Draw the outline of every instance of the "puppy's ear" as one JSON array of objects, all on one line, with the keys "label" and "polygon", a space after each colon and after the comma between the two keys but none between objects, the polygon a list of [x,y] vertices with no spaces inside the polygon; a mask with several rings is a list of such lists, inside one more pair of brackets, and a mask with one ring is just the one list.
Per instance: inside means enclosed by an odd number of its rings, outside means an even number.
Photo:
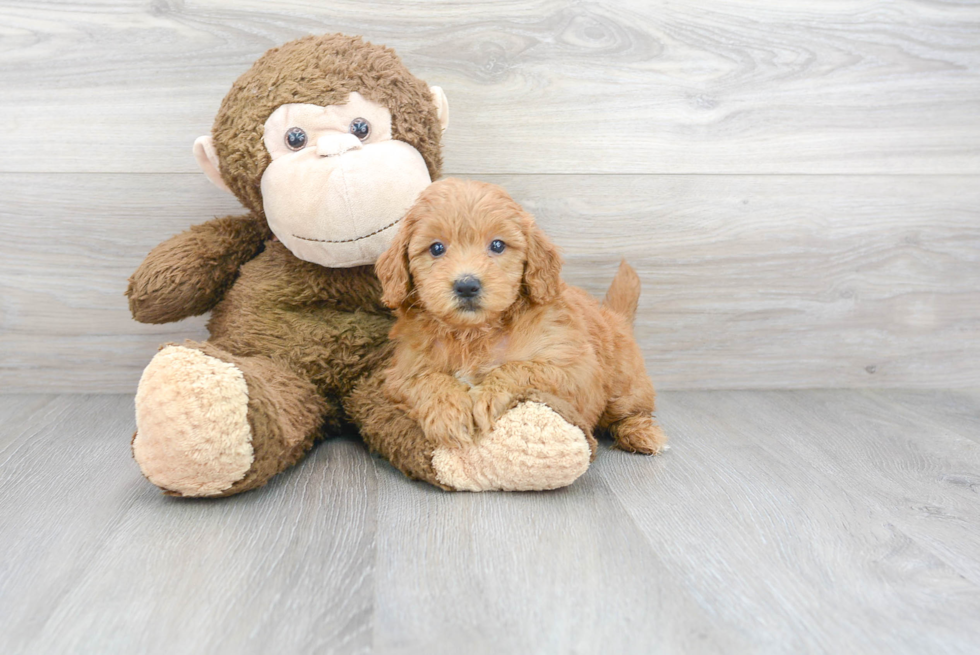
[{"label": "puppy's ear", "polygon": [[531,217],[527,216],[525,222],[525,230],[527,242],[526,258],[524,276],[524,286],[528,297],[534,304],[546,304],[554,300],[560,293],[562,260],[559,249],[550,241],[541,229],[537,227]]},{"label": "puppy's ear", "polygon": [[405,217],[394,240],[387,250],[379,257],[375,265],[375,271],[382,285],[382,302],[390,308],[395,309],[404,303],[413,289],[412,279],[409,268],[408,249],[415,220],[413,208]]}]

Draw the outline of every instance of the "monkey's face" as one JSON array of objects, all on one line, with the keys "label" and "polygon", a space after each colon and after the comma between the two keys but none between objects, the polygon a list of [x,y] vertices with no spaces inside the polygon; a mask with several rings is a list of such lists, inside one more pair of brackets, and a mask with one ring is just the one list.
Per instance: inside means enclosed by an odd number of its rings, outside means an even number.
[{"label": "monkey's face", "polygon": [[425,161],[417,150],[405,142],[392,139],[391,114],[387,108],[354,92],[345,104],[324,107],[310,104],[287,104],[279,106],[264,124],[263,140],[272,160],[260,179],[264,211],[270,228],[289,250],[301,259],[331,267],[347,267],[374,263],[379,255],[388,247],[398,230],[398,224],[416,198],[431,182]]}]

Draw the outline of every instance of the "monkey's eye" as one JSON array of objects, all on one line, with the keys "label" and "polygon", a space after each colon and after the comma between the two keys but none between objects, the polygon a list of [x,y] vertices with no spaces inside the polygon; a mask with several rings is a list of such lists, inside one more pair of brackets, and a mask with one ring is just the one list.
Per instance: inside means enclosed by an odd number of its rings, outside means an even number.
[{"label": "monkey's eye", "polygon": [[498,239],[491,242],[489,248],[492,252],[497,254],[501,253],[505,250],[506,244],[501,240]]},{"label": "monkey's eye", "polygon": [[446,249],[444,244],[440,242],[435,242],[430,245],[429,250],[430,254],[434,257],[438,257],[444,254]]},{"label": "monkey's eye", "polygon": [[350,124],[349,129],[350,133],[354,135],[363,141],[369,137],[371,129],[370,124],[365,118],[355,118]]},{"label": "monkey's eye", "polygon": [[307,136],[304,130],[298,127],[293,127],[286,132],[285,139],[285,143],[288,148],[295,151],[300,150],[306,146],[307,140]]}]

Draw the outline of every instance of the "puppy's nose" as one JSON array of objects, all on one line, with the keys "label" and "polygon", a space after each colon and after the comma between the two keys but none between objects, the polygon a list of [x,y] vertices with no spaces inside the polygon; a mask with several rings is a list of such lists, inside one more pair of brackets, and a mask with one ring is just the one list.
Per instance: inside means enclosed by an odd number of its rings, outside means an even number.
[{"label": "puppy's nose", "polygon": [[453,289],[456,295],[461,298],[468,299],[472,299],[480,293],[481,287],[480,281],[475,276],[469,275],[458,279],[454,282]]}]

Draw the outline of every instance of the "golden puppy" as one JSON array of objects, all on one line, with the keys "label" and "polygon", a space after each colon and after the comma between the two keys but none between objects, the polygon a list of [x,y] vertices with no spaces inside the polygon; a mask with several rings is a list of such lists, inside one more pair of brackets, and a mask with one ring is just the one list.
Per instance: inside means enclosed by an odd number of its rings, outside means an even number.
[{"label": "golden puppy", "polygon": [[384,288],[383,302],[396,309],[398,319],[390,334],[396,350],[386,383],[386,393],[409,412],[430,438],[445,446],[458,446],[471,441],[477,431],[488,433],[496,419],[520,400],[530,397],[557,398],[571,422],[584,428],[592,444],[592,428],[608,429],[620,449],[651,454],[659,452],[667,439],[652,418],[655,393],[631,329],[639,294],[639,278],[624,261],[601,305],[581,289],[568,286],[560,279],[561,259],[558,251],[524,210],[498,185],[446,178],[429,186],[408,213],[391,247],[379,259],[375,268]]}]

